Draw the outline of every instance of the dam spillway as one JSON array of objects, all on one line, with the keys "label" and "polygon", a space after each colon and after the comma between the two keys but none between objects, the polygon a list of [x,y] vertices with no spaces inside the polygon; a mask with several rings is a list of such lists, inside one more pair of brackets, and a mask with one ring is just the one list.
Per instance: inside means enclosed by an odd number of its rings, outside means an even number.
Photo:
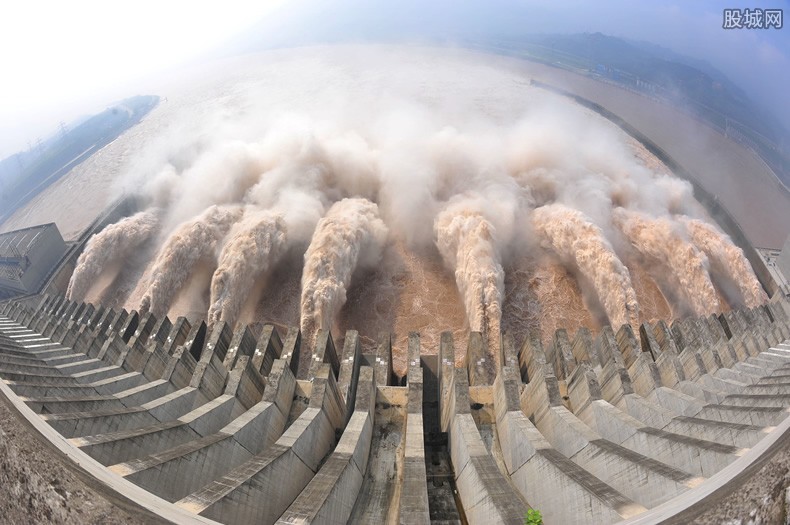
[{"label": "dam spillway", "polygon": [[633,521],[645,524],[660,516],[690,515],[715,488],[727,485],[787,432],[790,401],[790,321],[787,300],[780,299],[759,307],[673,322],[642,323],[637,333],[628,324],[615,331],[606,326],[596,338],[583,328],[571,336],[559,329],[548,346],[534,336],[518,342],[505,333],[497,346],[501,360],[492,383],[484,372],[488,351],[480,334],[471,333],[463,366],[456,366],[453,334],[443,333],[437,357],[421,353],[419,334],[409,335],[407,372],[402,377],[393,372],[391,334],[382,334],[374,353],[363,352],[356,332],[349,331],[338,349],[328,331],[319,331],[312,349],[303,343],[298,327],[281,333],[271,325],[244,326],[232,331],[227,324],[206,325],[72,302],[62,296],[45,295],[4,303],[0,312],[0,374],[4,396],[74,463],[143,510],[173,522],[267,523],[428,522],[521,523],[528,508],[539,509],[547,523]]}]

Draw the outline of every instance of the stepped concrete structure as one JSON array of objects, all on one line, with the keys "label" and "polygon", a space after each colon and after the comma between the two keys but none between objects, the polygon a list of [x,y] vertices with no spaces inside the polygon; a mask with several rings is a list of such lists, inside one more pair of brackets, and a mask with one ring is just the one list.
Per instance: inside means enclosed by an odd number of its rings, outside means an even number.
[{"label": "stepped concrete structure", "polygon": [[[749,468],[777,450],[790,433],[790,304],[784,297],[757,308],[676,322],[603,329],[596,338],[583,328],[572,338],[562,329],[545,348],[536,336],[522,342],[503,335],[499,367],[492,381],[476,370],[483,348],[479,334],[470,336],[465,367],[455,367],[453,337],[445,332],[437,355],[422,355],[418,333],[408,337],[408,371],[402,379],[393,374],[391,334],[382,334],[375,354],[363,354],[357,333],[347,332],[343,348],[336,348],[329,332],[320,332],[314,348],[302,348],[298,328],[281,335],[272,325],[232,328],[222,323],[212,326],[71,302],[58,295],[38,295],[0,304],[0,392],[69,465],[94,480],[95,485],[153,519],[176,523],[523,523],[528,508],[540,509],[546,523],[686,523],[712,496],[740,484]],[[312,352],[310,370],[298,370],[300,352]]]}]

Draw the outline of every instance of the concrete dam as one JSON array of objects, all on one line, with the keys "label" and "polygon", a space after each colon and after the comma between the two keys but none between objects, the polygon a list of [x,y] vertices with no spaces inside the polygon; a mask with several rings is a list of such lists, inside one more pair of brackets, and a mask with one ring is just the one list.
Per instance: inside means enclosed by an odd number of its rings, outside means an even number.
[{"label": "concrete dam", "polygon": [[149,516],[178,523],[522,523],[528,508],[539,509],[547,523],[681,522],[715,492],[739,480],[739,473],[779,444],[788,430],[790,399],[790,304],[783,298],[758,307],[674,322],[643,323],[638,330],[604,328],[596,338],[582,328],[572,339],[561,329],[547,348],[537,336],[518,343],[506,334],[497,347],[501,363],[491,381],[482,334],[471,333],[463,366],[455,366],[453,334],[442,333],[438,356],[422,354],[419,333],[408,336],[408,367],[402,378],[393,372],[391,336],[383,334],[374,353],[362,353],[356,332],[345,333],[343,348],[337,348],[329,331],[319,331],[312,348],[304,343],[296,326],[283,333],[271,325],[245,326],[233,331],[222,321],[208,330],[207,325],[73,302],[54,294],[4,303],[0,312],[0,387],[19,412],[78,468]]},{"label": "concrete dam", "polygon": [[[426,50],[416,62],[410,52],[332,48],[276,53],[242,64],[233,79],[210,75],[196,88],[173,94],[140,123],[4,224],[2,252],[5,273],[30,283],[0,303],[0,396],[65,466],[118,507],[147,523],[356,523],[523,524],[529,511],[539,511],[545,523],[688,523],[723,501],[788,444],[790,421],[790,302],[756,248],[779,248],[787,234],[790,194],[777,188],[752,153],[655,101],[522,61]],[[29,239],[46,221],[63,231],[63,246],[40,265]]]}]

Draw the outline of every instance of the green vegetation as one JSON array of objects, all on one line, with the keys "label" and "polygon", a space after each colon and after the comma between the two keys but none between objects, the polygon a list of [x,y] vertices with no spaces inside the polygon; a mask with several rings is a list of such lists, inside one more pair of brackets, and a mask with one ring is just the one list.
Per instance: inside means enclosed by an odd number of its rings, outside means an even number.
[{"label": "green vegetation", "polygon": [[540,511],[536,509],[529,509],[525,515],[524,522],[525,525],[543,525],[543,519]]}]

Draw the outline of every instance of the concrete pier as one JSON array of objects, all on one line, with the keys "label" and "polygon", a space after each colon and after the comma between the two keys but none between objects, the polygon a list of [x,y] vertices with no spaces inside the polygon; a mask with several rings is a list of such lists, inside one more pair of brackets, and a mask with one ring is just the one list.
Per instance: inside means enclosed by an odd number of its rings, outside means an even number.
[{"label": "concrete pier", "polygon": [[430,524],[429,498],[427,488],[427,482],[426,459],[424,441],[423,410],[423,390],[424,386],[423,371],[420,365],[420,341],[418,333],[409,333],[409,339],[407,371],[408,405],[404,459],[404,479],[400,501],[399,518],[399,524]]},{"label": "concrete pier", "polygon": [[[595,337],[585,328],[572,335],[560,329],[545,349],[534,333],[521,342],[504,333],[495,375],[476,357],[485,347],[481,334],[471,334],[463,367],[455,368],[455,345],[450,333],[443,334],[438,356],[423,355],[418,334],[409,334],[406,375],[396,378],[392,368],[392,333],[381,334],[371,354],[363,353],[359,334],[349,330],[340,349],[328,331],[318,333],[314,348],[302,348],[298,328],[282,334],[272,325],[239,326],[191,324],[187,321],[70,302],[59,296],[41,296],[0,305],[0,386],[11,405],[58,440],[81,465],[106,474],[111,489],[134,486],[169,506],[180,518],[229,523],[431,523],[522,523],[528,508],[539,508],[547,523],[604,523],[647,518],[675,502],[694,500],[713,484],[719,486],[756,460],[778,432],[790,432],[790,323],[784,298],[758,308],[666,324],[660,322],[603,330]],[[295,371],[302,351],[312,355],[308,370]]]}]

